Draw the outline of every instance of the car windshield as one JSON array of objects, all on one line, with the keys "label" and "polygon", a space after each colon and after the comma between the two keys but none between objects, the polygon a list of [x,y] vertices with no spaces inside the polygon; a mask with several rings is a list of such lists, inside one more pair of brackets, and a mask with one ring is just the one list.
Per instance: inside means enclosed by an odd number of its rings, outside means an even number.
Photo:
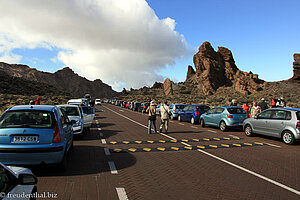
[{"label": "car windshield", "polygon": [[62,108],[68,116],[80,116],[80,115],[77,108],[75,107],[62,107]]},{"label": "car windshield", "polygon": [[82,107],[83,113],[88,114],[94,114],[94,109],[91,107]]},{"label": "car windshield", "polygon": [[19,111],[9,111],[7,112],[1,117],[0,122],[0,128],[53,128],[54,126],[54,121],[55,121],[53,113],[48,111],[26,110],[21,110]]},{"label": "car windshield", "polygon": [[211,108],[208,106],[198,106],[197,109],[197,111],[202,111],[206,112]]},{"label": "car windshield", "polygon": [[178,109],[184,109],[185,105],[176,105],[175,108]]},{"label": "car windshield", "polygon": [[240,108],[228,108],[228,112],[231,114],[246,114],[246,111],[244,109]]}]

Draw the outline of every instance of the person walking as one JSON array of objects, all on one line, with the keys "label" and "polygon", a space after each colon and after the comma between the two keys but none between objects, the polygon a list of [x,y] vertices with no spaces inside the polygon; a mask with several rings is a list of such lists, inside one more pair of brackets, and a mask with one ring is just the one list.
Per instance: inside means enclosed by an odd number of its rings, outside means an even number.
[{"label": "person walking", "polygon": [[231,106],[238,106],[237,101],[236,99],[232,99],[232,101],[230,105]]},{"label": "person walking", "polygon": [[151,126],[153,122],[154,133],[158,133],[156,131],[156,105],[155,101],[151,101],[150,104],[150,105],[146,110],[147,113],[148,111],[148,134],[151,134]]},{"label": "person walking", "polygon": [[42,100],[42,98],[41,97],[37,97],[37,101],[36,99],[34,104],[36,105],[40,105]]},{"label": "person walking", "polygon": [[261,108],[258,106],[256,100],[255,102],[254,100],[253,105],[251,108],[250,113],[250,117],[254,117],[261,112]]},{"label": "person walking", "polygon": [[286,102],[284,96],[281,96],[280,99],[278,99],[276,103],[276,107],[286,107]]},{"label": "person walking", "polygon": [[246,103],[242,105],[242,107],[249,115],[249,110],[250,106],[249,108],[248,103]]},{"label": "person walking", "polygon": [[264,98],[261,98],[261,102],[259,103],[258,104],[258,105],[261,109],[261,111],[266,110],[268,108],[268,104],[266,103]]},{"label": "person walking", "polygon": [[170,109],[168,105],[167,106],[167,101],[165,101],[164,104],[161,105],[160,108],[161,121],[160,128],[160,133],[162,133],[163,126],[165,126],[165,133],[169,132],[168,131],[169,118],[170,114]]}]

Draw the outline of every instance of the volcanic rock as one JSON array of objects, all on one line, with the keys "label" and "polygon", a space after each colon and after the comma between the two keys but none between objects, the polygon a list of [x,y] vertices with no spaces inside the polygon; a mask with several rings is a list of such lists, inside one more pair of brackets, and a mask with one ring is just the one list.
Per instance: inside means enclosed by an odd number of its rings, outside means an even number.
[{"label": "volcanic rock", "polygon": [[165,80],[163,84],[164,88],[164,92],[166,96],[174,95],[173,94],[172,83],[170,79],[169,78],[165,79]]},{"label": "volcanic rock", "polygon": [[196,73],[192,66],[190,65],[189,64],[188,69],[186,79],[187,80],[193,77]]},{"label": "volcanic rock", "polygon": [[292,80],[300,80],[300,54],[294,54],[293,70],[294,74],[292,78]]}]

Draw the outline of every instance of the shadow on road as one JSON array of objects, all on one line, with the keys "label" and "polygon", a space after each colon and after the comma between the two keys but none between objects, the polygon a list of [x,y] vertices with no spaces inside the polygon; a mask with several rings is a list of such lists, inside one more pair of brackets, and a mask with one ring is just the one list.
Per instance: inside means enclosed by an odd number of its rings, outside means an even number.
[{"label": "shadow on road", "polygon": [[[110,159],[105,156],[104,149],[103,147],[95,146],[74,146],[73,152],[70,152],[68,159],[68,166],[66,171],[62,171],[58,170],[55,166],[51,165],[30,166],[30,168],[37,177],[68,176],[86,175],[95,174],[111,171],[107,162],[112,160],[110,157]],[[122,153],[121,160],[116,163],[116,166],[118,170],[130,167],[136,163],[136,158],[132,154],[126,153]]]}]

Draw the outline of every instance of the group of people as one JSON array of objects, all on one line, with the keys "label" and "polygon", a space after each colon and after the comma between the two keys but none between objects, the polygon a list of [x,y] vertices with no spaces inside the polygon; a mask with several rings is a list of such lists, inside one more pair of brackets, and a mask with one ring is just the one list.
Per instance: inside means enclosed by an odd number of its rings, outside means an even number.
[{"label": "group of people", "polygon": [[[161,103],[160,110],[161,122],[159,132],[162,133],[163,129],[164,126],[166,135],[168,133],[169,119],[171,114],[169,106],[167,105],[167,101],[165,101],[162,105]],[[154,133],[158,133],[156,131],[156,102],[151,100],[150,105],[147,109],[146,112],[148,112],[148,134],[151,134],[151,127],[153,123],[153,125]]]},{"label": "group of people", "polygon": [[37,99],[35,100],[31,100],[29,103],[29,105],[40,105],[42,100],[42,98],[41,97],[37,97]]}]

